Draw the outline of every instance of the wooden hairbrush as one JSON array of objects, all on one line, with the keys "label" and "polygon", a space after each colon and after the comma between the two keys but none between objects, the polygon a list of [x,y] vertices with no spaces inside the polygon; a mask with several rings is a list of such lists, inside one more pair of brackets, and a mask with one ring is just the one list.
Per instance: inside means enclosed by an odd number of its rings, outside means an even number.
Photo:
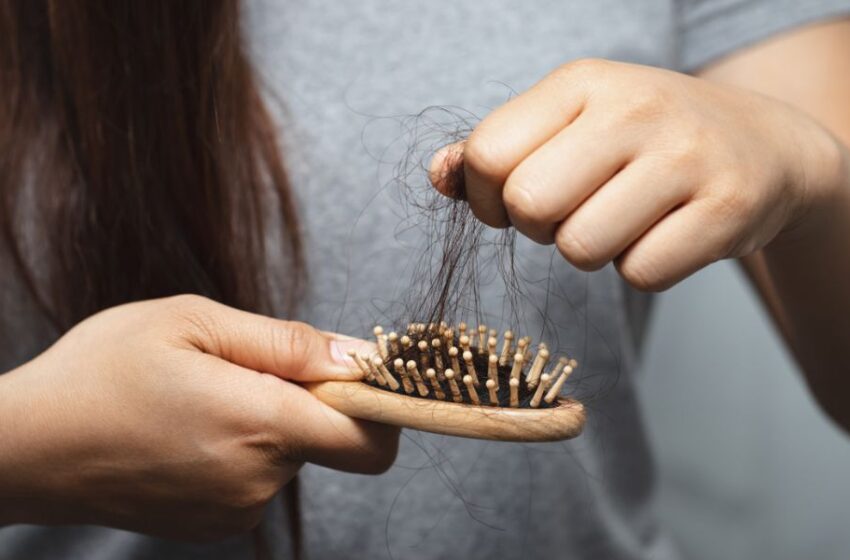
[{"label": "wooden hairbrush", "polygon": [[515,338],[511,331],[504,331],[500,348],[496,331],[481,325],[468,332],[465,323],[459,323],[456,329],[443,323],[438,324],[408,324],[407,333],[400,337],[395,331],[385,335],[381,326],[374,327],[378,352],[375,356],[350,354],[365,376],[362,382],[334,381],[310,384],[306,387],[321,401],[351,417],[447,435],[506,441],[552,441],[573,438],[581,433],[585,419],[584,407],[576,400],[558,396],[564,384],[577,365],[576,360],[561,358],[548,368],[551,353],[543,343],[533,357],[530,337]]}]

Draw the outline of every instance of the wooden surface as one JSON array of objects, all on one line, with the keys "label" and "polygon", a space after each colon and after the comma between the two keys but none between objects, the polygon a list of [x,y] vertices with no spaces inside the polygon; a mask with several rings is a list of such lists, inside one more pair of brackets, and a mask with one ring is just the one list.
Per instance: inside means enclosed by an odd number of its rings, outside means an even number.
[{"label": "wooden surface", "polygon": [[555,441],[573,438],[581,433],[585,420],[584,406],[579,402],[571,399],[557,399],[554,407],[541,409],[480,406],[440,401],[400,395],[376,388],[361,382],[348,382],[332,381],[305,385],[310,392],[323,402],[351,417],[441,434],[482,439],[528,442],[537,441]]}]

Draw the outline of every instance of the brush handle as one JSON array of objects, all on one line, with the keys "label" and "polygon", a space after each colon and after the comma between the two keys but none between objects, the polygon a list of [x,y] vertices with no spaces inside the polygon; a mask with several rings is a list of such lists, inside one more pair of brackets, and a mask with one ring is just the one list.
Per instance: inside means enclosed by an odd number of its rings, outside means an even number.
[{"label": "brush handle", "polygon": [[582,403],[571,399],[556,399],[554,407],[540,409],[496,407],[449,402],[405,396],[376,388],[362,382],[330,381],[306,384],[306,388],[322,402],[347,415],[355,418],[447,435],[491,440],[524,442],[547,441],[556,441],[574,438],[580,434],[585,422],[585,412]]}]

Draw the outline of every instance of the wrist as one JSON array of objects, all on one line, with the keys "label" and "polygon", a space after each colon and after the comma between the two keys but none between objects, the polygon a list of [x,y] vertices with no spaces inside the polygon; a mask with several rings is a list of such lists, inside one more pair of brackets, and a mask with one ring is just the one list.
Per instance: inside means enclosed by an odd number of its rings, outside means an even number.
[{"label": "wrist", "polygon": [[797,144],[797,157],[787,160],[798,162],[789,178],[797,187],[799,202],[786,225],[771,243],[766,247],[767,251],[780,251],[788,247],[820,241],[822,236],[835,228],[837,220],[847,220],[850,209],[850,153],[840,140],[815,123],[810,123],[818,129],[804,141]]},{"label": "wrist", "polygon": [[31,362],[0,376],[0,526],[18,523],[55,523],[64,521],[54,489],[56,482],[67,467],[51,455],[52,423],[47,420],[49,412],[45,409],[43,399],[37,396],[29,379],[33,372]]}]

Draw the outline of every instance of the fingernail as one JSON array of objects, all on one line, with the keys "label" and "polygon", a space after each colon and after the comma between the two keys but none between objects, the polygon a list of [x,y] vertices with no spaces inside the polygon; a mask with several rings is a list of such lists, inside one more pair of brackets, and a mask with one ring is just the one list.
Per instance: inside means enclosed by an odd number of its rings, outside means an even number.
[{"label": "fingernail", "polygon": [[329,346],[332,359],[337,363],[346,366],[350,372],[358,377],[362,376],[363,374],[349,353],[352,351],[358,354],[370,356],[376,353],[376,344],[357,338],[345,338],[335,338],[330,341]]}]

